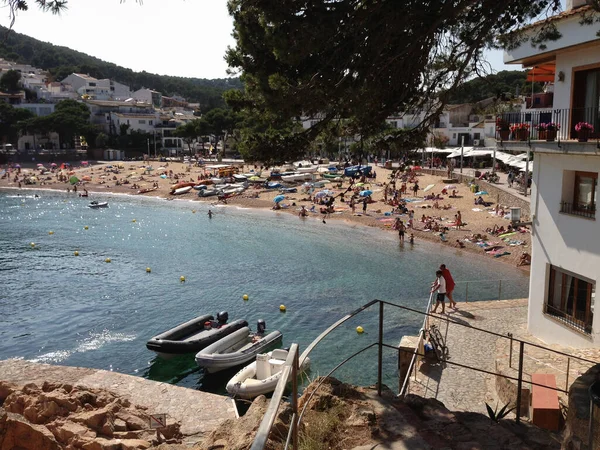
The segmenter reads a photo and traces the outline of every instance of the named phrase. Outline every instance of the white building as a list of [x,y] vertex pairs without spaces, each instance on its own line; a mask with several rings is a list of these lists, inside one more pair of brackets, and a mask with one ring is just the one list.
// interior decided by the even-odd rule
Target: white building
[[15,105],[15,107],[29,110],[37,116],[47,116],[53,113],[55,109],[55,104],[49,103],[20,103],[22,104]]
[[153,114],[154,110],[150,104],[132,101],[91,100],[84,101],[90,110],[90,122],[106,134],[117,134],[119,129],[115,127],[116,122],[112,121],[111,114],[115,113],[128,114],[141,114],[146,115]]
[[162,95],[160,92],[145,88],[142,88],[132,93],[132,98],[138,101],[146,103],[153,105],[159,109],[162,105]]
[[89,75],[73,73],[61,81],[62,84],[69,85],[81,96],[98,100],[125,100],[131,97],[131,92],[129,87],[125,85],[109,79],[97,79]]
[[110,120],[112,123],[112,127],[119,135],[122,124],[128,126],[128,134],[132,131],[138,131],[148,133],[154,133],[157,124],[158,116],[156,113],[128,113],[110,112]]
[[[553,99],[549,109],[541,112],[544,116],[529,113],[520,120],[533,125],[553,120],[561,125],[557,141],[551,142],[533,139],[529,142],[504,141],[499,144],[502,148],[525,150],[531,148],[535,155],[532,179],[531,209],[532,219],[532,255],[528,323],[529,331],[546,342],[581,347],[600,347],[600,313],[594,316],[596,287],[600,274],[600,222],[596,220],[597,184],[600,167],[600,154],[595,140],[600,130],[600,39],[596,34],[598,24],[580,25],[581,13],[592,11],[583,1],[569,2],[566,11],[553,19],[562,37],[555,41],[548,41],[544,50],[532,47],[528,41],[515,49],[505,52],[504,61],[528,68],[544,65],[555,65]],[[586,137],[575,129],[575,125],[583,120],[594,125],[593,142],[577,142]],[[539,28],[539,23],[525,29],[530,36]]]

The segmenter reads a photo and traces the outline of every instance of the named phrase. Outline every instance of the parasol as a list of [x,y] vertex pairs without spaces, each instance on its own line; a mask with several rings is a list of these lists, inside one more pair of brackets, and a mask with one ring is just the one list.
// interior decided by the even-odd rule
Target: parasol
[[277,196],[273,199],[275,203],[278,203],[284,200],[285,198],[285,196],[283,195],[279,195]]
[[367,197],[373,194],[373,191],[369,190],[363,190],[365,191],[361,191],[359,194],[360,197]]
[[480,192],[476,192],[474,195],[478,196],[481,195],[489,195],[487,191],[478,191]]
[[72,176],[71,178],[70,176],[69,182],[73,185],[79,182],[79,180],[76,176]]
[[432,184],[428,185],[427,187],[425,187],[423,191],[426,192],[433,188],[435,185],[436,184]]

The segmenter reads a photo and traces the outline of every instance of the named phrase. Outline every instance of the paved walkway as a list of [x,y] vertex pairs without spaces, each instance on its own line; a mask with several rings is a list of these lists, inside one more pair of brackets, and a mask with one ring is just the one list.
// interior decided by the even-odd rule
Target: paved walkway
[[[508,175],[509,174],[497,171],[496,173],[499,178],[499,182],[491,185],[510,194],[517,198],[525,201],[530,202],[530,190],[528,191],[528,195],[523,195],[523,187],[513,182],[513,187],[508,187]],[[483,172],[491,172],[491,168],[481,170],[479,169],[463,168],[463,173],[461,174],[474,177],[474,172],[477,170]],[[455,169],[454,172],[455,174],[460,175],[460,169]]]
[[[428,361],[421,363],[416,383],[412,378],[408,392],[440,400],[449,410],[479,412],[486,413],[485,401],[495,405],[496,397],[493,387],[493,376],[450,364],[442,365]],[[448,348],[448,363],[458,363],[494,372],[496,359],[496,341],[501,338],[442,320],[436,318],[430,321],[439,328]],[[520,325],[526,323],[527,311],[527,299],[463,303],[458,303],[459,310],[450,312],[446,317],[455,322],[503,334],[510,332]]]

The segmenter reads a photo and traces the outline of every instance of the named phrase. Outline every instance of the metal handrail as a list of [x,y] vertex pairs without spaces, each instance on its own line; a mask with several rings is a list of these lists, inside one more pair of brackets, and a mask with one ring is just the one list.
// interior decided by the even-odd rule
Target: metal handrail
[[[408,384],[412,371],[416,364],[416,360],[418,355],[418,351],[421,345],[424,340],[426,331],[429,327],[429,316],[426,316],[423,321],[423,325],[419,333],[419,338],[412,357],[408,368],[401,388],[398,395],[401,396],[405,394],[407,387],[408,389]],[[432,291],[425,311],[429,313],[432,303],[434,293]]]
[[[262,450],[265,446],[279,408],[289,376],[292,375],[293,389],[294,395],[292,399],[293,417],[297,417],[297,385],[298,363],[298,344],[295,343],[290,346],[286,360],[281,370],[282,374],[280,378],[266,412],[262,420],[250,450]],[[291,433],[296,435],[294,448],[297,448],[297,430],[296,422],[291,422],[296,431]]]
[[[282,374],[253,444],[250,450],[263,450],[267,440],[282,398],[285,387],[291,372],[293,377],[292,402],[293,412],[285,448],[287,449],[291,438],[294,442],[294,449],[298,449],[298,427],[309,403],[313,396],[326,379],[346,363],[363,352],[375,346],[379,347],[378,364],[378,381],[377,385],[378,393],[381,397],[382,357],[382,348],[388,348],[397,350],[398,348],[382,342],[383,308],[385,304],[416,313],[425,315],[421,338],[422,339],[430,317],[450,323],[510,340],[512,345],[512,341],[520,342],[519,361],[519,377],[514,377],[454,362],[446,361],[447,364],[509,379],[517,382],[517,424],[520,420],[521,390],[523,379],[523,372],[522,367],[524,356],[524,346],[529,345],[570,358],[594,364],[598,363],[536,344],[515,338],[511,335],[501,334],[455,321],[449,318],[429,313],[433,297],[432,292],[425,312],[386,301],[375,299],[341,318],[318,336],[298,358],[298,344],[292,344]],[[378,342],[373,343],[350,356],[334,367],[318,384],[308,398],[299,416],[297,406],[298,398],[297,381],[298,369],[314,348],[332,331],[340,325],[376,303],[380,304],[379,337]],[[420,353],[418,345],[412,354],[411,364],[399,395],[406,391],[408,381],[417,357],[427,356]],[[568,394],[568,382],[564,390],[559,388],[552,388],[529,381],[529,384],[547,388]]]

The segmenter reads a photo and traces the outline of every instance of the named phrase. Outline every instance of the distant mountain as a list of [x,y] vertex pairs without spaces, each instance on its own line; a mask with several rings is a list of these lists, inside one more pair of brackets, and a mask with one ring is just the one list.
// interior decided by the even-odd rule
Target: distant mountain
[[184,97],[190,102],[199,102],[203,113],[215,107],[226,106],[221,94],[228,89],[243,89],[240,78],[207,79],[178,77],[153,74],[144,71],[138,72],[99,59],[78,51],[44,42],[12,31],[6,36],[8,30],[0,26],[0,35],[4,38],[0,44],[0,57],[10,61],[28,64],[45,70],[50,73],[53,80],[60,81],[73,72],[88,74],[100,79],[109,78],[129,86],[134,90],[144,87],[159,91],[168,96],[177,95]]

